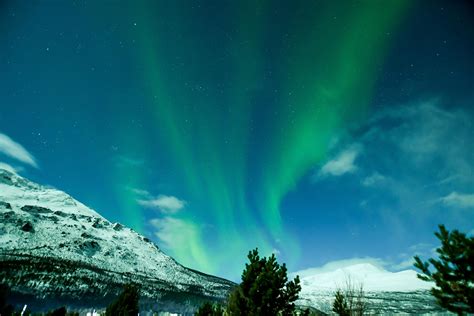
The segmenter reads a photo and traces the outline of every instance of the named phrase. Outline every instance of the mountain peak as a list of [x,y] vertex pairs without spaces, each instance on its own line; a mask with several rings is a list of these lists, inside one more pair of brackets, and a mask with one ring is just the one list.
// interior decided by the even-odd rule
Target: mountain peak
[[22,177],[15,173],[0,167],[0,184],[3,184],[12,186],[23,187],[21,186],[33,188],[34,187],[39,187],[41,186],[35,184],[28,180]]
[[418,279],[414,270],[408,270],[397,272],[391,272],[386,270],[371,263],[358,263],[335,268],[331,270],[322,270],[314,269],[311,274],[303,270],[302,285],[302,292],[310,292],[323,289],[330,290],[334,290],[338,288],[343,288],[348,281],[355,285],[362,285],[365,290],[370,291],[411,291],[422,290],[431,288],[431,284]]
[[[117,223],[113,224],[99,214],[60,190],[39,185],[6,170],[0,169],[0,264],[8,268],[0,270],[0,280],[6,281],[22,295],[31,294],[39,299],[52,295],[62,297],[66,300],[79,297],[87,303],[83,298],[89,296],[95,299],[118,295],[124,283],[140,282],[142,290],[142,296],[146,299],[157,302],[167,293],[182,295],[223,299],[234,284],[229,281],[191,270],[179,264],[172,258],[163,253],[153,242],[129,228]],[[28,280],[18,277],[26,274],[30,276]]]

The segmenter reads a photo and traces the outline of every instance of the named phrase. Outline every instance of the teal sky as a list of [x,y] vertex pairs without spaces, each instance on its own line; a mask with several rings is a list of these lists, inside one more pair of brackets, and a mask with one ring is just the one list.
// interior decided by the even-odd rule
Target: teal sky
[[408,267],[413,254],[430,255],[435,243],[433,232],[439,222],[468,232],[474,230],[474,134],[472,124],[474,116],[474,9],[469,1],[192,1],[149,1],[47,1],[43,2],[9,1],[0,2],[0,111],[0,163],[33,180],[62,189],[112,221],[118,221],[153,239],[164,251],[188,267],[234,279],[239,277],[247,251],[257,246],[265,256],[273,252],[294,271],[337,260],[357,258],[380,259],[391,271]]

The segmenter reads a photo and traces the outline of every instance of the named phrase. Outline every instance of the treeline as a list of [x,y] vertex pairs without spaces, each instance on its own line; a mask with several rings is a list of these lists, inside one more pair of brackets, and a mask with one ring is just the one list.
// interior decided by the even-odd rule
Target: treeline
[[12,304],[8,304],[7,300],[10,292],[9,287],[3,284],[0,284],[0,316],[79,316],[79,313],[73,312],[68,313],[66,307],[62,307],[43,313],[34,313],[28,310],[26,306],[20,310],[16,310]]
[[[105,316],[136,316],[139,312],[139,291],[138,286],[129,284],[125,286],[123,291],[116,300],[109,305],[106,309]],[[38,313],[30,311],[26,306],[21,310],[15,310],[13,305],[7,302],[10,290],[7,285],[0,284],[0,316],[79,316],[79,312],[68,312],[65,306],[46,312]]]
[[[200,316],[245,315],[257,316],[262,315],[318,315],[317,311],[297,309],[295,305],[301,287],[298,276],[292,281],[288,281],[285,264],[281,266],[277,263],[274,254],[268,259],[259,257],[258,250],[250,251],[248,256],[249,260],[242,275],[242,281],[230,295],[226,305],[207,303],[201,306],[196,314]],[[431,258],[424,262],[417,256],[414,257],[414,266],[422,272],[418,276],[421,280],[433,282],[436,286],[431,289],[431,293],[439,306],[451,312],[461,315],[474,313],[474,236],[469,236],[457,230],[449,231],[441,224],[435,234],[442,244],[436,251],[439,258]],[[368,306],[362,285],[352,284],[349,279],[345,287],[336,291],[332,306],[332,313],[343,316],[356,316],[368,314]]]
[[[243,315],[247,316],[274,315],[288,316],[301,315],[307,316],[324,314],[316,310],[298,308],[295,303],[301,288],[299,276],[292,280],[288,280],[286,265],[277,263],[275,255],[268,257],[259,257],[258,248],[248,253],[249,262],[245,266],[242,276],[242,281],[230,294],[225,305],[211,302],[205,303],[198,309],[195,315],[200,316],[238,316]],[[450,232],[442,224],[436,234],[442,245],[437,249],[438,259],[431,258],[425,262],[415,256],[415,266],[422,272],[417,276],[423,280],[433,282],[436,286],[430,290],[439,305],[449,311],[458,314],[474,313],[474,238],[456,230]],[[348,280],[345,288],[336,291],[332,309],[335,314],[343,316],[356,316],[368,314],[368,307],[362,286],[353,284]],[[126,285],[121,295],[111,304],[106,309],[105,316],[136,316],[139,311],[139,289],[137,285]],[[20,315],[20,311],[14,311],[13,306],[7,304],[8,288],[0,285],[0,316]],[[67,313],[66,308],[62,307],[56,310],[37,315],[57,316],[76,315],[78,313]],[[26,311],[23,315],[34,315]]]

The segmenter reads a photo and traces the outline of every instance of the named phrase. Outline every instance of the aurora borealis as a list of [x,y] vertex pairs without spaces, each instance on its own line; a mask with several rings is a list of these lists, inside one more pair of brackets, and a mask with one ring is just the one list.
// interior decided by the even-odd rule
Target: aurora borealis
[[1,152],[0,161],[33,178],[64,190],[112,221],[120,221],[154,240],[165,252],[191,268],[237,279],[248,250],[257,247],[265,254],[275,253],[292,271],[347,258],[379,258],[396,270],[414,251],[427,251],[436,223],[443,222],[468,231],[474,229],[473,150],[472,124],[474,31],[472,6],[466,1],[363,1],[163,1],[31,3],[7,0],[0,7],[2,86],[0,92],[0,132],[22,145],[35,157],[36,166]]

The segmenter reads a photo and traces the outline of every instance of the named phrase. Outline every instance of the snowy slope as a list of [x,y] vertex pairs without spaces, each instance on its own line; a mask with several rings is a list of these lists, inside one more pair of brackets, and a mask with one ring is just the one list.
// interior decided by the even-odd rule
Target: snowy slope
[[302,284],[303,292],[309,292],[317,290],[334,290],[343,287],[349,277],[353,283],[362,284],[366,291],[388,291],[407,292],[419,290],[425,290],[430,289],[432,285],[417,278],[417,273],[413,270],[406,270],[398,272],[390,272],[368,263],[362,263],[340,268],[333,271],[323,272],[305,276],[301,278]]
[[110,222],[96,212],[61,191],[39,185],[6,170],[0,169],[0,263],[3,267],[0,271],[0,282],[5,282],[11,285],[15,291],[37,297],[50,297],[59,296],[71,301],[89,296],[96,300],[115,296],[124,283],[133,282],[141,284],[143,297],[148,298],[149,304],[166,299],[179,305],[179,299],[188,300],[192,298],[223,299],[234,284],[230,281],[200,273],[184,267],[165,254],[152,242],[134,231],[119,224]]
[[347,286],[348,280],[354,289],[358,289],[362,285],[371,312],[376,313],[415,313],[419,314],[428,313],[437,313],[442,312],[437,306],[428,291],[433,285],[418,279],[414,270],[408,270],[397,272],[390,272],[369,263],[361,263],[343,267],[339,267],[328,271],[324,269],[304,270],[293,274],[300,275],[302,289],[298,303],[302,305],[311,306],[326,312],[330,312],[335,292],[338,288],[344,290]]

